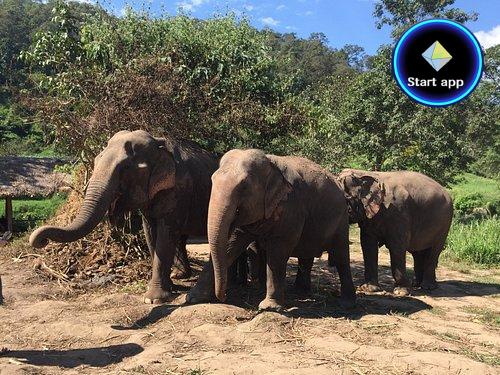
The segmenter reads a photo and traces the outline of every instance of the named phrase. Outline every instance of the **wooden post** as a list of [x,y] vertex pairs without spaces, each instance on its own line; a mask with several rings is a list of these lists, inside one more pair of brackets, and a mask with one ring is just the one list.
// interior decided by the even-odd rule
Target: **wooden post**
[[5,204],[5,213],[7,225],[7,231],[12,232],[13,230],[13,219],[12,202],[12,198],[10,197],[6,197]]

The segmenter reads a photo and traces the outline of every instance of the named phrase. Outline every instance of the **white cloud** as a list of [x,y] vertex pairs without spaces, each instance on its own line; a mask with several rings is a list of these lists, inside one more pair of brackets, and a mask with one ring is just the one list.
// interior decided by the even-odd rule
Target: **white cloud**
[[271,17],[264,17],[266,18],[261,18],[260,20],[264,25],[269,26],[276,26],[281,22]]
[[208,2],[210,0],[186,0],[177,3],[177,6],[180,10],[188,12],[194,11],[196,8]]
[[483,48],[487,48],[500,44],[500,25],[497,25],[490,30],[488,31],[479,31],[474,33]]
[[287,7],[283,4],[281,4],[277,6],[276,9],[276,10],[280,11],[285,9]]
[[291,26],[286,26],[285,29],[291,31],[296,31],[297,29],[297,27]]
[[311,16],[315,13],[314,12],[309,10],[310,11],[307,11],[303,14],[306,16]]
[[242,7],[247,11],[250,12],[256,8],[252,5],[250,4],[246,4]]

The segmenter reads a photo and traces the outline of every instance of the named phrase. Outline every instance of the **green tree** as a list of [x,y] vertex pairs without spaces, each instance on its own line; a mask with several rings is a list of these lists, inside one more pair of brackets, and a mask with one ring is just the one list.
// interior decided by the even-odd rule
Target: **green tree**
[[[57,0],[51,0],[47,2],[35,0],[0,0],[0,86],[8,84],[15,87],[21,85],[24,81],[24,63],[19,57],[21,52],[29,47],[37,33],[41,31],[45,31],[50,28],[51,13],[51,9],[57,4]],[[90,4],[75,2],[70,2],[67,7],[75,17],[81,21],[85,16],[96,13],[100,8]]]
[[358,51],[354,51],[354,45],[344,50],[338,50],[328,47],[328,38],[322,33],[312,33],[308,39],[300,39],[294,33],[281,34],[266,30],[267,42],[270,47],[270,53],[282,63],[279,66],[280,72],[285,76],[292,77],[294,82],[292,89],[296,92],[301,92],[309,88],[311,92],[315,90],[317,86],[326,81],[333,76],[343,75],[350,69],[349,64],[349,58],[356,59],[353,53],[361,53]]
[[342,105],[340,113],[347,135],[352,153],[367,161],[366,168],[377,170],[410,169],[420,171],[429,175],[444,183],[451,182],[470,159],[469,153],[465,152],[467,127],[466,106],[462,104],[446,108],[430,108],[414,103],[403,94],[392,79],[390,69],[390,48],[383,48],[373,60],[372,69],[355,77]]
[[500,93],[498,89],[500,82],[500,45],[491,47],[485,51],[485,71],[483,79],[477,88],[468,100],[468,111],[467,115],[468,123],[467,135],[469,143],[469,148],[471,156],[474,160],[471,166],[471,170],[477,174],[496,179],[500,179]]
[[[429,175],[443,183],[449,183],[475,159],[491,135],[493,130],[498,128],[495,118],[498,108],[494,103],[490,84],[484,82],[476,93],[462,103],[446,108],[430,108],[417,104],[405,96],[397,86],[391,74],[391,46],[382,46],[375,57],[370,58],[370,69],[356,76],[346,88],[347,93],[338,113],[339,119],[345,126],[346,135],[351,153],[357,155],[355,159],[367,168],[376,170],[409,169],[420,171]],[[433,1],[415,0],[396,1],[383,0],[376,3],[374,14],[377,19],[377,27],[388,25],[392,27],[392,37],[397,38],[405,28],[414,23],[430,17],[442,17],[461,22],[475,19],[476,15],[467,13],[452,7],[454,0],[437,0]]]
[[300,132],[306,115],[300,103],[290,95],[291,79],[279,73],[278,60],[270,54],[265,35],[251,26],[247,20],[238,20],[232,15],[201,21],[183,16],[154,18],[145,13],[129,12],[123,19],[98,14],[78,26],[68,12],[67,4],[59,3],[55,10],[52,30],[38,34],[32,46],[24,55],[32,70],[31,78],[36,90],[31,91],[31,98],[42,116],[56,126],[57,137],[67,148],[89,160],[109,136],[118,130],[143,128],[157,134],[187,137],[198,141],[210,149],[221,152],[233,147],[257,147],[282,153]]
[[460,23],[477,20],[477,13],[468,13],[458,8],[452,7],[456,0],[379,0],[375,5],[373,14],[376,20],[376,25],[380,30],[385,24],[392,28],[391,36],[396,40],[407,28],[416,23],[429,18],[444,18],[453,20]]

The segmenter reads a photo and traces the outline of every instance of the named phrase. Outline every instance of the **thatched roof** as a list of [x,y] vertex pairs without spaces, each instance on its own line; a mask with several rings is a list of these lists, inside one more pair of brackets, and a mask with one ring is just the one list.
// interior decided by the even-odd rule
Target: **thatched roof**
[[53,158],[42,158],[7,156],[5,157],[0,157],[0,198],[10,197],[17,198],[47,197],[57,192],[64,186],[68,184],[68,175],[54,171],[54,166],[67,163],[67,161]]

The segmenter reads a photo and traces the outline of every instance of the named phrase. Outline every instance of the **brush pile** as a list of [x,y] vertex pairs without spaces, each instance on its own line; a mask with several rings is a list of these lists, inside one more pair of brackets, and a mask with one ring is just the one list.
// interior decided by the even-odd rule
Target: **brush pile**
[[[83,238],[77,241],[69,243],[59,243],[51,242],[45,248],[36,250],[32,256],[36,256],[35,268],[45,275],[64,281],[72,281],[77,285],[81,284],[86,285],[90,284],[98,286],[111,282],[116,283],[126,283],[139,279],[147,279],[150,270],[148,249],[141,231],[140,218],[136,215],[132,215],[125,220],[125,226],[119,229],[111,226],[107,220],[102,221],[93,231]],[[83,173],[78,173],[75,179],[75,184],[78,188],[70,193],[66,202],[54,217],[47,222],[48,225],[66,226],[75,218],[83,202],[83,189],[84,183]],[[29,249],[30,253],[36,249]]]

